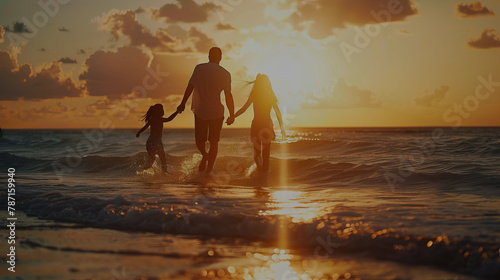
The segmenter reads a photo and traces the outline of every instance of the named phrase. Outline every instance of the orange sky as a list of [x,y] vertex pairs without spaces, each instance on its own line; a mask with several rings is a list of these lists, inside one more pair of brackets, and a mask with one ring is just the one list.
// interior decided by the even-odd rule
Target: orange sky
[[[207,52],[211,46],[220,46],[223,51],[222,65],[232,74],[232,85],[237,109],[243,105],[250,90],[244,85],[259,73],[268,74],[278,96],[286,126],[344,126],[348,127],[393,126],[500,126],[500,70],[496,63],[500,58],[500,2],[495,0],[475,2],[399,0],[325,0],[297,1],[290,0],[152,1],[113,0],[109,1],[72,1],[52,0],[45,6],[33,1],[12,1],[0,1],[0,127],[5,128],[83,128],[98,127],[101,120],[110,119],[115,127],[141,127],[140,116],[153,104],[162,102],[168,115],[177,106],[195,65],[207,61]],[[187,111],[166,126],[171,127],[192,127],[193,115]],[[253,114],[247,113],[236,121],[235,127],[248,127]]]

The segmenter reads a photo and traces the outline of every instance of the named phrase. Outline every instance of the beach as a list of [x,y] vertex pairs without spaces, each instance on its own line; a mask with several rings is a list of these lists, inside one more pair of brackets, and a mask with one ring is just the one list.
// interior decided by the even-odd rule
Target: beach
[[[198,179],[197,165],[201,159],[192,140],[194,132],[189,129],[166,129],[163,136],[169,172],[166,176],[161,172],[158,158],[151,169],[143,171],[140,167],[146,160],[144,138],[135,138],[135,130],[4,130],[4,138],[0,139],[0,166],[6,177],[8,168],[16,168],[16,277],[23,279],[498,279],[500,273],[500,128],[295,128],[288,130],[288,139],[273,142],[270,174],[266,184],[256,177],[248,129],[223,129],[214,178],[208,182]],[[7,219],[7,199],[0,201],[2,227]],[[5,241],[9,232],[1,231],[1,238]],[[4,269],[2,279],[19,279],[7,276]],[[6,258],[2,256],[2,266],[7,267]],[[2,187],[2,198],[8,192]]]

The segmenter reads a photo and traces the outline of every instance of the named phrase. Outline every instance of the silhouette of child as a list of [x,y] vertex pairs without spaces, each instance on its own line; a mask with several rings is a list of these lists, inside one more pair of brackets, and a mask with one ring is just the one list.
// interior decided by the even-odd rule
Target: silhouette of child
[[146,143],[146,149],[148,153],[149,157],[143,169],[149,169],[153,164],[155,160],[155,156],[158,155],[161,161],[161,167],[163,172],[167,172],[166,158],[164,148],[162,141],[163,123],[172,121],[178,113],[178,111],[175,112],[167,118],[163,118],[164,112],[163,105],[159,104],[150,107],[146,114],[143,117],[143,119],[146,123],[144,127],[136,134],[136,137],[139,137],[141,133],[151,126],[150,135]]
[[236,113],[233,119],[229,118],[227,122],[232,122],[237,117],[244,113],[253,102],[254,116],[251,128],[251,139],[254,145],[254,157],[258,170],[261,175],[266,175],[269,170],[270,151],[271,141],[276,138],[271,117],[271,109],[274,109],[282,132],[282,137],[286,138],[286,133],[283,125],[282,116],[278,106],[278,102],[275,94],[272,88],[271,83],[267,75],[262,74],[258,74],[255,81],[251,82],[253,85],[249,98],[242,108]]

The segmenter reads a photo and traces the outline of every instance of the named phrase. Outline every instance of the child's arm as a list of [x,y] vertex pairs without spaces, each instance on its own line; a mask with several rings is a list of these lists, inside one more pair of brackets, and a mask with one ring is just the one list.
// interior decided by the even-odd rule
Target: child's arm
[[285,138],[286,136],[286,131],[285,131],[282,119],[282,116],[279,108],[276,102],[273,106],[275,112],[279,123],[282,134],[282,137]]
[[163,122],[169,122],[173,120],[177,115],[179,112],[180,111],[176,111],[167,118],[162,118]]
[[150,122],[146,123],[144,127],[140,130],[139,131],[136,135],[136,137],[139,137],[141,133],[147,129],[150,125],[149,123]]

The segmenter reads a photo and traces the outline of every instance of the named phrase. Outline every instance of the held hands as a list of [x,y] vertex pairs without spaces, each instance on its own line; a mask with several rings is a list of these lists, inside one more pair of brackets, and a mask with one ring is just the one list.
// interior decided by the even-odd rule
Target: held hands
[[177,108],[177,112],[180,113],[182,113],[185,109],[185,104],[181,103]]
[[235,116],[233,115],[234,116],[229,116],[229,117],[226,122],[228,124],[226,125],[231,125],[233,124],[235,120]]

